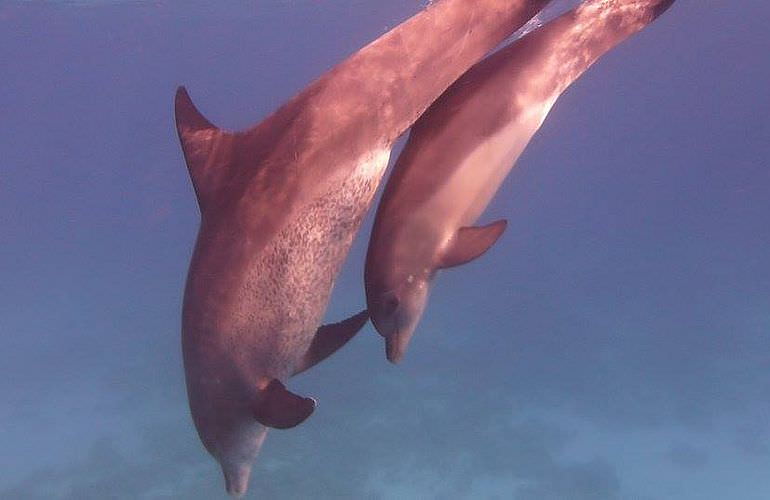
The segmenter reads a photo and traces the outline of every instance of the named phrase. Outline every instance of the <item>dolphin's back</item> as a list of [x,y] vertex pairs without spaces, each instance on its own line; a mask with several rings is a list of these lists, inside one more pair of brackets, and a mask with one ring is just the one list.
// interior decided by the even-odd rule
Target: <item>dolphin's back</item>
[[[273,212],[292,213],[296,201],[309,199],[340,180],[338,174],[355,169],[357,160],[388,146],[412,124],[437,97],[472,64],[541,9],[550,0],[444,0],[435,3],[357,52],[319,78],[258,125],[237,134],[226,133],[209,124],[203,117],[187,112],[192,107],[184,92],[177,97],[178,127],[187,159],[206,166],[189,165],[197,193],[212,192],[220,212],[231,209],[237,200],[248,197],[252,203],[261,198],[269,200],[274,210],[257,210],[264,220]],[[197,171],[205,172],[205,180],[197,180]],[[265,229],[277,229],[268,219]]]

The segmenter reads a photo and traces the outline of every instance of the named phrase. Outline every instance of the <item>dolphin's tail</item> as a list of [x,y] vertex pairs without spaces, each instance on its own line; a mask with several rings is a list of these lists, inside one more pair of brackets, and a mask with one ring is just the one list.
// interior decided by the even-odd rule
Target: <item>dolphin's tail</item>
[[660,0],[658,4],[652,7],[652,18],[653,20],[660,16],[667,10],[668,10],[675,1],[676,0]]

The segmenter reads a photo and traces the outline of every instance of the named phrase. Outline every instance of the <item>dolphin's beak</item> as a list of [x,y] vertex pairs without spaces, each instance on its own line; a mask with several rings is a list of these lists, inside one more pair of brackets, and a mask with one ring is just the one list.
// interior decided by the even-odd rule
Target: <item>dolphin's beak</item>
[[249,479],[251,471],[251,466],[247,464],[233,465],[227,465],[223,464],[222,466],[226,484],[226,489],[228,494],[235,498],[241,498],[247,491]]
[[391,363],[396,364],[400,362],[404,355],[409,341],[409,335],[403,335],[401,331],[399,331],[385,338],[386,348],[386,357]]

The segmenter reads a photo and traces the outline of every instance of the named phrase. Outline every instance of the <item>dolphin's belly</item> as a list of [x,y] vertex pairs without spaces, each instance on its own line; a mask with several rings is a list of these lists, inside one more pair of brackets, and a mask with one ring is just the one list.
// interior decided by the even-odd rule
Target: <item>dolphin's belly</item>
[[526,111],[518,115],[515,120],[500,129],[493,135],[469,149],[466,155],[424,208],[434,214],[440,214],[454,221],[454,227],[473,225],[484,210],[542,122],[551,106],[551,102],[530,104]]
[[390,154],[390,148],[382,148],[361,159],[348,178],[302,208],[298,213],[272,240],[252,267],[242,294],[238,336],[248,342],[239,344],[252,346],[248,361],[260,376],[267,375],[281,379],[292,372],[295,361],[307,350],[314,334],[321,322],[336,277],[385,170]]

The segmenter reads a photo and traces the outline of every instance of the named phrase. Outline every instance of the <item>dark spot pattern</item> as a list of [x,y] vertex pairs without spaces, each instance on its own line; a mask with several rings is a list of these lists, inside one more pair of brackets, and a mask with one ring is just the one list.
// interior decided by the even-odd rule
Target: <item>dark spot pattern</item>
[[337,275],[365,213],[368,208],[387,164],[387,155],[375,155],[371,158],[365,158],[350,177],[301,209],[298,215],[278,233],[265,249],[262,257],[253,264],[245,281],[239,313],[241,317],[239,323],[245,331],[234,332],[238,337],[251,336],[255,341],[243,345],[259,346],[259,353],[254,353],[260,372],[280,378],[292,372],[295,363],[307,350],[320,323]]

